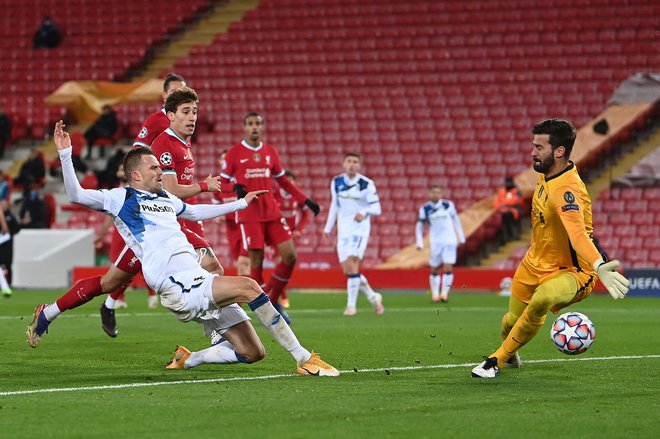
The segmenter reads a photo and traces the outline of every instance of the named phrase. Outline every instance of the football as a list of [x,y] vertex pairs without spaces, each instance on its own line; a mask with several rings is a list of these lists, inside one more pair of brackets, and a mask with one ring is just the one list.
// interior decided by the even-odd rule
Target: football
[[594,340],[596,335],[595,327],[589,318],[585,315],[578,312],[570,312],[560,315],[554,322],[551,329],[551,339],[555,346],[562,352],[569,355],[575,355],[583,353],[590,347]]

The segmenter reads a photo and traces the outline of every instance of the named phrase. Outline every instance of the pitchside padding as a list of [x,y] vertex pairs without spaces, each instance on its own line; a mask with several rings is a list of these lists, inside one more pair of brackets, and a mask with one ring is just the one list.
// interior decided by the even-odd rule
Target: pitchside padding
[[76,266],[89,266],[94,264],[94,230],[72,230],[24,229],[14,236],[13,281],[11,286],[19,288],[42,288],[47,289],[56,288],[61,289],[69,287],[72,268]]

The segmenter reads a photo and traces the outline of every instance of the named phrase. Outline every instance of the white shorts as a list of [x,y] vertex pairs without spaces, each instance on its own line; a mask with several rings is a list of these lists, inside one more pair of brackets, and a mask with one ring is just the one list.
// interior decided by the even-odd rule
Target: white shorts
[[357,257],[362,260],[367,247],[369,237],[362,235],[348,235],[346,236],[338,236],[337,249],[338,258],[340,263],[346,261],[351,256]]
[[172,274],[163,282],[159,292],[161,304],[175,314],[178,319],[184,322],[190,321],[203,315],[208,311],[219,310],[213,299],[212,292],[212,287],[213,279],[219,275],[210,273],[199,266]]
[[430,251],[429,266],[432,267],[438,267],[444,264],[449,264],[453,265],[456,263],[457,255],[457,245],[431,245]]
[[221,335],[222,335],[232,327],[242,322],[251,320],[244,310],[238,305],[234,303],[222,308],[210,310],[198,317],[194,318],[195,321],[203,325],[205,335],[210,338],[214,330]]

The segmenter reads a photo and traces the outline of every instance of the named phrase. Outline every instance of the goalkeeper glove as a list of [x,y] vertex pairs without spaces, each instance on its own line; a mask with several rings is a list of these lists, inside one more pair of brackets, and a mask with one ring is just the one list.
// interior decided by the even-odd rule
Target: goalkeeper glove
[[317,216],[320,212],[320,206],[315,202],[309,198],[308,197],[305,201],[305,205],[313,212],[314,216]]
[[601,258],[593,265],[596,269],[598,276],[603,284],[607,289],[609,293],[615,300],[624,298],[629,289],[629,281],[621,274],[615,271],[620,264],[619,260],[613,260],[605,263]]
[[242,198],[244,198],[247,194],[246,186],[241,184],[238,184],[238,183],[234,185],[233,189],[239,199]]

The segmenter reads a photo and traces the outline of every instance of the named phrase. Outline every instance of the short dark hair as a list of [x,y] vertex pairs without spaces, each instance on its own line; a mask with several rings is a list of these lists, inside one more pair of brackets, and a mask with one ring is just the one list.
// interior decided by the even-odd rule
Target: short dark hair
[[180,105],[192,102],[199,103],[198,96],[194,89],[187,87],[183,87],[183,88],[175,90],[167,97],[164,107],[166,112],[171,112],[175,113]]
[[185,81],[183,77],[177,74],[173,73],[169,73],[165,78],[164,80],[163,87],[163,91],[166,92],[169,90],[169,86],[171,82],[181,82],[185,83]]
[[244,119],[244,126],[246,123],[248,118],[251,117],[260,117],[262,120],[262,122],[266,122],[265,121],[263,117],[260,113],[252,111],[245,114]]
[[344,159],[348,158],[349,157],[354,157],[361,161],[361,155],[358,153],[352,152],[348,152],[344,154]]
[[138,168],[142,162],[142,157],[145,155],[153,155],[153,151],[149,147],[143,146],[131,149],[124,157],[122,163],[124,168],[124,172],[128,180],[131,181],[131,172]]
[[440,185],[435,183],[432,183],[428,185],[428,190],[432,190],[437,188],[438,189],[442,189]]
[[547,119],[534,126],[532,129],[532,134],[536,135],[543,134],[549,134],[549,142],[553,151],[560,146],[564,146],[566,151],[565,158],[569,160],[576,137],[576,129],[570,122],[560,119]]

